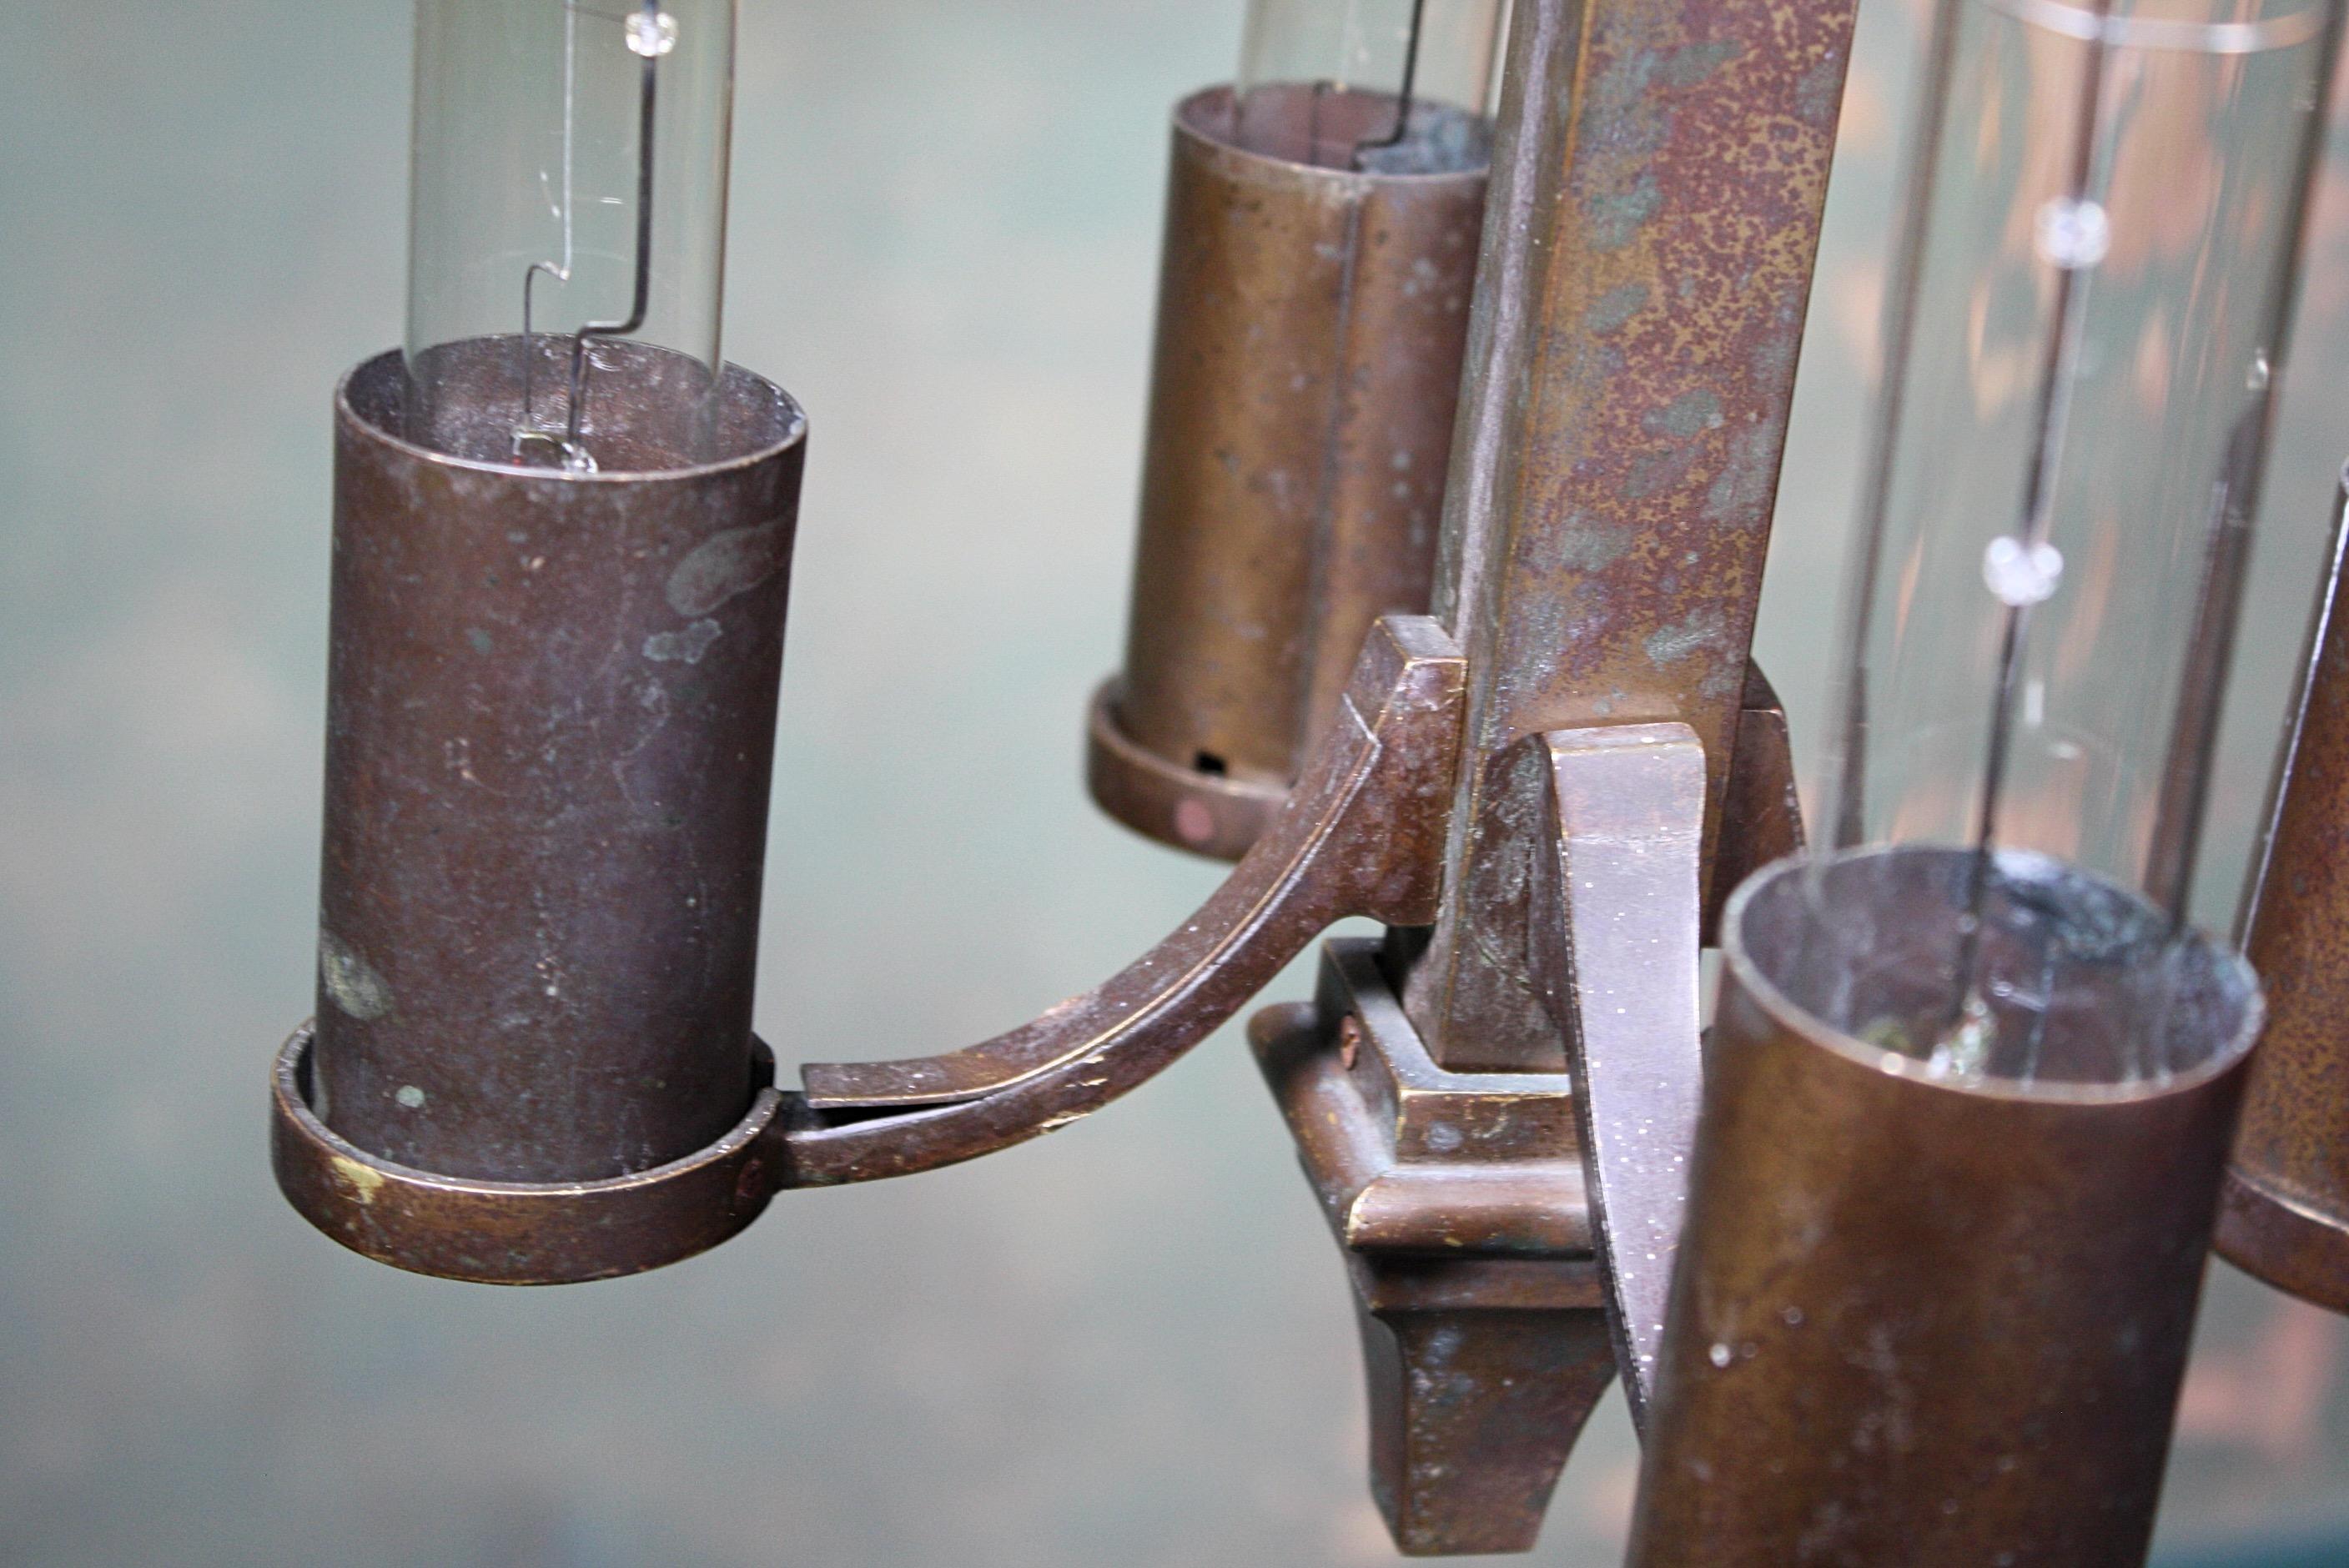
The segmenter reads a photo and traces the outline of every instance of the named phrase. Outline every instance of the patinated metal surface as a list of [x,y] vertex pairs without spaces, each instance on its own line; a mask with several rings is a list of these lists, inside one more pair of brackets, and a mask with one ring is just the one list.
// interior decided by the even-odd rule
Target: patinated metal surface
[[1702,942],[1714,946],[1721,911],[1739,885],[1766,865],[1803,850],[1806,838],[1793,756],[1789,724],[1779,697],[1758,665],[1749,665],[1734,754],[1723,804],[1722,830],[1715,841],[1706,889]]
[[1373,1258],[1357,1255],[1348,1260],[1367,1377],[1371,1490],[1400,1552],[1413,1557],[1527,1552],[1534,1548],[1558,1473],[1615,1370],[1594,1268],[1587,1260]]
[[1169,760],[1130,738],[1120,725],[1116,707],[1120,680],[1113,676],[1096,690],[1087,714],[1086,782],[1091,797],[1106,814],[1143,835],[1211,859],[1237,861],[1245,855],[1278,813],[1288,789],[1288,780],[1211,774]]
[[[1764,873],[1732,901],[1694,1170],[1629,1561],[1638,1568],[2136,1566],[2145,1555],[2196,1307],[2215,1198],[2261,1008],[2247,965],[2197,936],[2172,946],[2168,921],[2149,904],[2040,861],[1989,903],[1985,948],[2000,1016],[2036,978],[2050,999],[2037,1081],[1946,1074],[1822,1021],[1822,1014],[1861,1019],[1870,1038],[1896,1039],[1911,1018],[1944,1019],[1967,851],[1903,848],[1840,859],[1812,905],[1803,861]],[[1876,934],[1844,950],[1829,934]],[[2126,1080],[2131,1060],[2159,1074]]]
[[[1379,614],[1427,609],[1486,178],[1480,138],[1461,139],[1445,172],[1405,174],[1319,168],[1233,145],[1231,92],[1219,87],[1177,106],[1130,631],[1123,675],[1102,692],[1089,727],[1089,778],[1095,799],[1118,820],[1175,846],[1234,860],[1252,842],[1334,713],[1364,633]],[[1304,89],[1261,88],[1251,102],[1251,131],[1270,134],[1283,107],[1293,109],[1300,139],[1315,94]],[[1360,98],[1338,94],[1324,119]]]
[[1426,617],[1385,616],[1371,630],[1336,723],[1272,827],[1196,915],[1149,954],[1098,987],[1002,1036],[951,1055],[900,1061],[811,1065],[803,1069],[810,1119],[775,1132],[777,1180],[785,1186],[833,1183],[895,1176],[969,1159],[1068,1125],[1156,1074],[1237,1011],[1332,921],[1353,914],[1397,923],[1423,923],[1433,916],[1443,824],[1456,762],[1465,669],[1448,635]]
[[277,1068],[274,1140],[282,1186],[299,1210],[346,1245],[419,1271],[512,1284],[592,1279],[648,1268],[702,1250],[750,1222],[776,1189],[900,1176],[992,1152],[1070,1124],[1154,1076],[1230,1016],[1330,923],[1349,915],[1421,924],[1433,917],[1443,824],[1456,760],[1465,669],[1448,636],[1428,618],[1391,616],[1372,627],[1336,726],[1268,833],[1190,923],[1126,970],[1024,1026],[958,1053],[906,1061],[809,1066],[806,1094],[778,1094],[754,1073],[750,1049],[732,1096],[736,1122],[667,1163],[611,1178],[525,1182],[485,1181],[386,1158],[334,1128],[315,1068],[318,1052],[306,1029],[289,1044]]
[[1460,638],[1474,668],[1464,772],[1447,854],[1444,913],[1407,986],[1407,1006],[1439,1061],[1467,1069],[1556,1069],[1565,1048],[1526,974],[1524,891],[1542,831],[1540,769],[1503,765],[1507,747],[1527,734],[1610,723],[1677,721],[1692,727],[1710,760],[1707,846],[1716,833],[1732,758],[1851,25],[1844,0],[1528,0],[1516,8],[1434,607]]
[[1567,1042],[1580,1151],[1608,1296],[1609,1317],[1633,1418],[1644,1430],[1681,1224],[1702,1086],[1699,949],[1706,768],[1703,748],[1687,725],[1632,725],[1556,732],[1521,743],[1539,749],[1552,834],[1534,867],[1530,932],[1534,975]]
[[2250,922],[2249,954],[2267,989],[2271,1018],[2256,1058],[2221,1211],[2217,1246],[2223,1255],[2261,1278],[2337,1311],[2349,1311],[2349,618],[2342,614],[2342,573],[2349,545],[2349,507],[2338,499],[2331,571],[2320,596],[2292,729],[2286,741]]
[[1561,1075],[1457,1074],[1440,1068],[1424,1052],[1381,970],[1377,942],[1350,938],[1328,943],[1315,1004],[1268,1007],[1252,1021],[1249,1034],[1316,1194],[1344,1253],[1363,1346],[1368,1394],[1371,1489],[1399,1548],[1413,1556],[1526,1551],[1535,1543],[1552,1488],[1580,1429],[1614,1372],[1579,1164],[1570,1156],[1570,1083]]
[[[371,1157],[442,1177],[496,1181],[589,1181],[646,1171],[705,1149],[740,1121],[750,1105],[752,984],[786,588],[803,452],[804,418],[782,391],[738,369],[726,373],[718,443],[730,459],[691,468],[629,426],[630,398],[659,377],[622,373],[652,351],[611,344],[596,431],[607,471],[583,475],[454,459],[398,439],[404,377],[397,354],[360,366],[339,394],[315,1101],[326,1128]],[[514,364],[502,339],[474,346],[485,398]]]
[[1309,1038],[1297,1031],[1302,1014],[1276,1006],[1255,1025],[1258,1056],[1299,1147],[1300,1156],[1341,1246],[1360,1251],[1590,1257],[1593,1244],[1582,1167],[1572,1155],[1571,1082],[1563,1075],[1454,1074],[1433,1064],[1402,1013],[1380,968],[1376,941],[1347,937],[1325,943],[1313,1016],[1321,1020]]
[[676,1161],[602,1181],[534,1183],[481,1181],[429,1172],[380,1159],[332,1132],[315,1113],[314,1031],[306,1025],[281,1051],[273,1078],[272,1162],[280,1189],[296,1210],[333,1239],[370,1258],[419,1273],[478,1283],[514,1285],[576,1283],[632,1274],[683,1260],[730,1238],[762,1212],[773,1190],[762,1140],[786,1104],[771,1087],[774,1062],[763,1045],[754,1041],[747,1113],[725,1136]]

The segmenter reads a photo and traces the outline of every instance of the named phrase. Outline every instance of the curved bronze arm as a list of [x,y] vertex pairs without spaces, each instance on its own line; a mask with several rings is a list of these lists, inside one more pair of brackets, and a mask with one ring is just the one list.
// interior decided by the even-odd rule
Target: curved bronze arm
[[806,1095],[777,1093],[762,1047],[745,1118],[719,1141],[679,1161],[605,1181],[514,1183],[451,1178],[388,1162],[336,1136],[315,1112],[307,1026],[289,1040],[275,1068],[273,1147],[281,1188],[326,1233],[367,1255],[419,1272],[499,1284],[564,1283],[638,1272],[692,1255],[749,1225],[779,1189],[876,1179],[931,1169],[1010,1146],[1076,1120],[1150,1078],[1227,1019],[1330,923],[1353,913],[1405,925],[1433,921],[1464,704],[1464,660],[1438,624],[1423,617],[1388,616],[1372,630],[1345,696],[1345,709],[1268,834],[1185,928],[1098,988],[1009,1033],[954,1055],[900,1062],[808,1068]]
[[1330,923],[1355,914],[1398,925],[1428,924],[1435,915],[1444,831],[1461,733],[1465,662],[1447,633],[1428,617],[1386,616],[1373,627],[1345,694],[1343,709],[1273,824],[1222,886],[1182,929],[1100,986],[1004,1035],[947,1056],[865,1064],[811,1064],[802,1070],[806,1095],[767,1135],[781,1150],[770,1165],[779,1188],[865,1181],[943,1166],[1006,1147],[1075,1121],[1154,1076],[1233,1015]]

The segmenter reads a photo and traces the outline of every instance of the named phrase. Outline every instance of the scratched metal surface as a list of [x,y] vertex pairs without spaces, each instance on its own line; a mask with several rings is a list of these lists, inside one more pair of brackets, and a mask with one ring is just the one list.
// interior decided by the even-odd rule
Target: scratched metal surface
[[[0,1561],[50,1565],[295,1563],[514,1568],[1392,1562],[1361,1480],[1361,1397],[1343,1279],[1273,1109],[1235,1031],[1109,1115],[998,1159],[899,1184],[788,1196],[749,1235],[677,1270],[569,1291],[502,1292],[399,1275],[319,1239],[274,1193],[264,1156],[264,1075],[312,985],[332,380],[398,336],[405,204],[406,0],[86,0],[44,9],[0,61]],[[1229,67],[1236,1],[796,0],[745,7],[729,349],[809,404],[813,430],[786,673],[758,1026],[788,1059],[907,1054],[975,1040],[1099,979],[1195,904],[1217,872],[1110,827],[1082,799],[1076,716],[1118,647],[1137,468],[1168,102]],[[1867,0],[1761,632],[1764,659],[1813,742],[1881,242],[1904,7]],[[2177,1562],[2224,1562],[2229,1534],[2349,1523],[2349,1338],[2221,1269],[2189,1388],[2164,1533]],[[2343,430],[2325,389],[2349,372],[2349,188],[2328,184],[2240,679],[2267,696],[2237,727],[2258,736],[2280,712]],[[1629,1429],[1611,1398],[1567,1473],[1536,1565],[1615,1563],[1632,1492]],[[2240,751],[2222,786],[2211,890],[2224,904],[2265,763]]]

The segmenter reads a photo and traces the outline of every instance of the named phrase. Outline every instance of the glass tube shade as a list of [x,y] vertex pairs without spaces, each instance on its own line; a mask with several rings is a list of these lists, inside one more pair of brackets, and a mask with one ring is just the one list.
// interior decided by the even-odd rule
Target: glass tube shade
[[[2289,308],[2296,251],[2342,0],[1938,0],[1912,146],[1907,210],[1889,270],[1880,397],[1862,502],[1827,778],[1817,792],[1810,940],[1837,1027],[1959,1076],[2124,1085],[2186,1068],[2147,1046],[2183,1001],[2184,924]],[[1883,900],[1826,891],[1870,865],[1881,880],[1921,876],[1940,889],[1938,912],[1890,929]],[[2082,1039],[2116,1041],[2093,1073],[2078,1068]],[[1898,995],[1899,1006],[1856,1008],[1855,997]]]
[[1489,139],[1485,118],[1506,15],[1504,0],[1251,0],[1235,86],[1237,141],[1252,150],[1322,166],[1398,173],[1450,172],[1485,160]]
[[1928,82],[1906,250],[1894,260],[1882,389],[1844,659],[1843,735],[1819,801],[1834,842],[1974,843],[1994,781],[1989,836],[2000,846],[2042,851],[2174,905],[2183,901],[2252,510],[2337,0],[2173,0],[2110,11],[2040,0],[1942,0],[1940,83]]
[[421,444],[467,459],[608,470],[681,467],[707,455],[718,376],[736,1],[417,0],[408,335],[409,437]]

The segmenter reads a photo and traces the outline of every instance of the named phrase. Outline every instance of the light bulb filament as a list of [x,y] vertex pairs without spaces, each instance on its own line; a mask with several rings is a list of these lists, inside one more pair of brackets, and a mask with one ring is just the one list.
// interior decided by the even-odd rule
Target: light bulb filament
[[1408,136],[1422,38],[1425,0],[1413,0],[1398,91],[1394,122],[1392,130],[1384,137],[1358,143],[1351,157],[1355,167],[1360,169],[1365,153],[1400,145]]
[[565,3],[564,20],[561,184],[555,213],[562,230],[561,262],[535,262],[525,271],[523,313],[523,421],[513,438],[514,454],[520,458],[530,440],[552,438],[539,428],[535,416],[536,340],[533,325],[534,284],[542,273],[565,284],[571,282],[574,247],[574,196],[577,39],[578,6]]
[[[2035,442],[2023,488],[2020,536],[1995,541],[1985,561],[1985,583],[2005,605],[1978,815],[1945,1034],[1955,1039],[1982,1008],[1982,925],[2013,744],[2023,653],[2034,610],[2055,592],[2063,562],[2048,538],[2080,360],[2088,283],[2110,242],[2103,207],[2091,197],[2104,159],[2108,55],[2101,31],[2084,51],[2074,140],[2064,196],[2044,206],[2037,216],[2036,249],[2054,272],[2047,354],[2041,369]],[[2095,0],[2094,14],[2100,24],[2112,11],[2112,0]]]
[[[622,18],[628,50],[640,57],[634,262],[630,308],[624,319],[585,323],[572,335],[568,408],[558,449],[564,468],[591,472],[596,465],[583,443],[591,338],[627,336],[642,329],[648,314],[651,277],[654,178],[658,60],[674,49],[678,35],[675,18],[661,10],[657,0],[647,0],[642,8]],[[534,382],[538,348],[533,316],[535,282],[543,274],[567,284],[572,276],[574,197],[573,170],[575,129],[576,59],[576,17],[585,7],[566,3],[563,199],[563,261],[560,266],[541,261],[526,268],[523,303],[523,419],[512,440],[518,457],[532,444],[556,440],[535,422]]]

